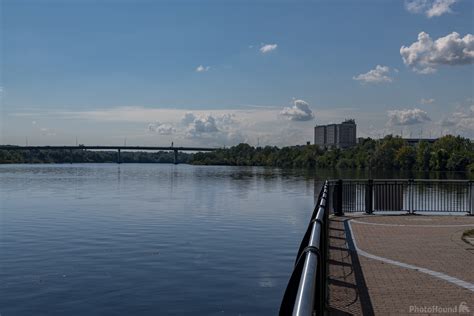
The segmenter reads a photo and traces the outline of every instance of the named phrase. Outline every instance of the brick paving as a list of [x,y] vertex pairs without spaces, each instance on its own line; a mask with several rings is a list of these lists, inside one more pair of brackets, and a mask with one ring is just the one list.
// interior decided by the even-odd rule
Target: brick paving
[[343,217],[333,217],[330,222],[330,250],[329,273],[329,298],[330,314],[335,315],[342,315],[346,314],[359,315],[371,315],[372,308],[361,270],[357,255],[349,248],[344,223],[347,218]]
[[[448,313],[456,308],[464,301],[474,316],[474,292],[424,273],[358,255],[349,247],[350,241],[346,233],[344,222],[352,219],[351,224],[355,240],[359,248],[371,254],[443,273],[474,284],[474,247],[460,239],[463,231],[474,227],[474,217],[457,216],[375,216],[341,217],[331,218],[330,259],[330,314],[377,315],[427,315],[420,308],[444,308],[444,310],[431,311],[430,315]],[[431,227],[437,225],[466,225],[471,223],[473,227]],[[410,225],[408,226],[387,226],[362,224],[355,221],[388,225]]]

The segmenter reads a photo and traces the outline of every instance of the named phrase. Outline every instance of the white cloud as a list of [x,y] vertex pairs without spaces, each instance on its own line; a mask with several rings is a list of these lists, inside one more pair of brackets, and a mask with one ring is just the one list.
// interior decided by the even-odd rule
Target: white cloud
[[278,45],[276,44],[262,44],[261,49],[260,47],[260,52],[264,54],[268,53],[277,49]]
[[450,127],[454,128],[454,133],[459,134],[457,133],[463,132],[466,134],[472,134],[474,131],[474,104],[469,107],[461,107],[459,108],[449,116],[440,121],[440,125],[444,127]]
[[426,0],[406,0],[405,3],[405,9],[411,13],[423,13],[426,9],[428,6],[428,1]]
[[422,98],[420,101],[420,103],[424,105],[431,104],[435,102],[435,99],[433,98]]
[[183,117],[182,116],[181,122],[186,126],[192,123],[193,123],[196,118],[196,116],[191,112],[186,112]]
[[217,116],[217,122],[220,124],[225,126],[234,124],[238,123],[236,119],[236,115],[233,113],[225,113]]
[[232,128],[240,124],[236,119],[236,115],[233,113],[225,113],[216,115],[208,114],[200,114],[196,115],[192,112],[186,112],[182,118],[180,123],[185,127],[187,136],[197,136],[204,133],[230,132]]
[[[314,136],[314,121],[310,120],[297,123],[280,114],[282,107],[269,104],[256,105],[249,107],[238,106],[224,109],[199,109],[194,108],[180,109],[163,107],[144,107],[138,106],[97,108],[92,110],[72,111],[63,111],[56,109],[47,110],[40,112],[17,112],[6,114],[4,130],[10,133],[2,135],[5,143],[24,144],[24,137],[16,135],[22,135],[24,124],[31,128],[31,121],[36,120],[41,127],[50,125],[64,132],[59,133],[48,140],[50,144],[70,144],[78,134],[83,144],[123,144],[123,138],[127,137],[128,142],[140,145],[155,145],[168,144],[172,138],[176,146],[231,146],[243,141],[256,146],[259,139],[260,146],[285,146],[305,143],[312,140]],[[363,112],[358,105],[353,107],[341,107],[336,106],[318,107],[317,118],[321,123],[338,122],[345,117],[354,117],[359,125],[358,135],[366,136],[366,127],[373,123],[378,130],[383,127],[386,122],[386,113],[378,111]],[[218,132],[198,133],[186,135],[189,124],[194,122],[195,118],[206,117],[210,114],[214,119]],[[171,125],[174,129],[172,135],[164,135],[157,132],[149,132],[146,128],[150,122],[158,122]],[[187,116],[189,120],[182,120]],[[30,141],[34,140],[29,136]]]
[[199,136],[204,133],[214,133],[219,131],[216,124],[215,118],[211,115],[205,115],[207,116],[202,116],[196,117],[195,115],[193,122],[189,123],[189,124],[186,130],[186,134],[193,137],[198,136]]
[[366,73],[357,75],[353,77],[353,80],[362,81],[360,82],[367,83],[376,83],[391,82],[393,81],[391,77],[389,76],[390,70],[391,69],[387,66],[376,65],[378,66],[374,67],[376,68],[371,70]]
[[431,18],[431,17],[435,17],[440,16],[446,13],[452,13],[450,6],[457,2],[455,1],[457,0],[436,0],[433,4],[431,8],[427,10],[426,15]]
[[199,65],[196,69],[195,71],[198,72],[206,72],[210,70],[210,66],[207,66]]
[[148,131],[153,132],[155,132],[161,135],[170,135],[174,133],[175,131],[175,129],[171,124],[167,123],[161,123],[157,121],[154,123],[150,123],[148,126]]
[[293,106],[289,107],[285,107],[280,113],[280,115],[285,117],[290,120],[295,121],[307,121],[313,119],[314,117],[312,110],[309,108],[309,104],[306,102],[302,100],[294,100],[293,102]]
[[234,145],[246,141],[245,137],[241,133],[239,124],[235,119],[235,114],[229,113],[225,113],[220,115],[214,116],[210,114],[206,114],[196,115],[191,112],[187,112],[181,120],[181,124],[185,124],[184,137],[189,138],[208,144],[219,145]]
[[408,125],[412,125],[426,122],[431,121],[430,117],[428,116],[427,112],[417,108],[412,109],[408,109],[396,110],[388,111],[389,120],[388,124],[391,126],[397,125],[401,126]]
[[422,32],[418,36],[418,41],[413,43],[409,47],[403,46],[399,50],[405,64],[410,67],[416,72],[424,74],[435,73],[439,65],[464,65],[474,63],[474,37],[471,33],[462,37],[456,32],[452,33],[433,41],[428,33]]
[[410,13],[425,14],[428,18],[437,17],[442,15],[446,13],[452,13],[451,6],[457,2],[457,0],[405,0],[405,7]]

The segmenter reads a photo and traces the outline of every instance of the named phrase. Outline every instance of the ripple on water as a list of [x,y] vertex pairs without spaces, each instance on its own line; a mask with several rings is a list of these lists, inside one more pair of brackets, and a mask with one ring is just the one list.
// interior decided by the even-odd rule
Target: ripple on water
[[294,261],[294,257],[313,205],[313,180],[305,176],[267,168],[207,167],[175,165],[91,164],[83,165],[0,166],[0,305],[2,314],[11,315],[47,314],[51,315],[108,314],[239,314],[276,314]]

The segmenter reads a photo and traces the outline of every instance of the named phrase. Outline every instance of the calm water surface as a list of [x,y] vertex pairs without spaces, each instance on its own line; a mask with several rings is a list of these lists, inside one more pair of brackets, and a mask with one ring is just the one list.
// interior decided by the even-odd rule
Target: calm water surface
[[265,168],[201,167],[184,165],[80,164],[74,165],[0,165],[0,315],[114,315],[118,314],[141,315],[222,315],[271,315],[276,314],[294,262],[294,257],[313,208],[315,183],[311,176]]

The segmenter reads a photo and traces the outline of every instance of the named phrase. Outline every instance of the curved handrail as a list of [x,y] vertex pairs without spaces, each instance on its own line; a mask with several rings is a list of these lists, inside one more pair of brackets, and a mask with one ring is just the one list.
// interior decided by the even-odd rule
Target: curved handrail
[[320,314],[324,313],[326,303],[327,291],[327,287],[328,231],[328,212],[327,208],[329,196],[329,184],[327,180],[322,189],[314,212],[297,256],[297,260],[280,308],[280,315],[287,315],[291,314],[295,316],[308,315]]

